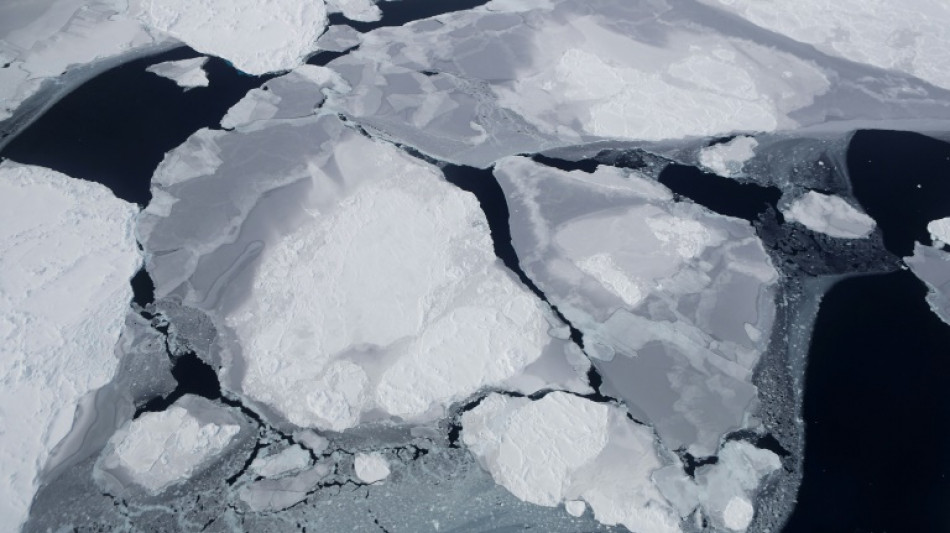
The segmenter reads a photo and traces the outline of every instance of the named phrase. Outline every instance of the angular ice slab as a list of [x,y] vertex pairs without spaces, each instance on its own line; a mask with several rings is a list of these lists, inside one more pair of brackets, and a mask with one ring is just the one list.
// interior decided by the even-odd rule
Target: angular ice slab
[[208,86],[209,82],[207,75],[203,68],[208,59],[207,57],[200,57],[196,58],[164,62],[150,66],[146,70],[157,75],[171,80],[181,87],[187,89],[198,87],[204,87]]
[[357,454],[354,460],[354,469],[357,476],[361,481],[368,484],[377,483],[389,477],[391,472],[389,464],[385,457],[378,451],[373,453],[363,453]]
[[905,263],[918,278],[926,283],[930,290],[926,300],[935,314],[950,326],[950,253],[937,248],[915,243],[914,256],[904,258]]
[[141,0],[130,9],[130,15],[136,16],[143,24],[183,42],[199,52],[220,57],[227,60],[240,70],[253,75],[289,70],[302,64],[307,56],[315,49],[316,40],[325,29],[327,18],[326,6],[323,1],[273,0],[265,3],[255,0]]
[[943,218],[933,221],[928,224],[927,229],[931,236],[932,241],[937,245],[937,241],[946,245],[950,245],[950,217]]
[[950,89],[950,48],[946,47],[950,39],[950,8],[944,0],[908,0],[896,3],[885,0],[851,0],[832,2],[825,0],[802,0],[794,2],[763,2],[759,0],[699,0],[705,3],[735,13],[759,26],[815,47],[820,51],[856,62],[907,73],[946,89]]
[[528,393],[549,386],[589,392],[581,365],[568,342],[547,332],[563,325],[495,258],[487,221],[475,197],[446,182],[437,168],[411,157],[389,144],[368,139],[333,115],[277,118],[320,95],[320,86],[292,73],[293,84],[271,83],[273,117],[238,125],[233,132],[201,131],[166,157],[153,178],[154,199],[140,219],[139,229],[158,298],[173,297],[210,315],[221,333],[214,357],[221,360],[223,386],[297,426],[341,431],[367,420],[429,421],[440,417],[446,407],[484,387],[504,386]]
[[0,166],[0,377],[0,512],[5,526],[15,530],[25,518],[34,492],[51,451],[70,430],[78,403],[83,397],[110,382],[119,362],[113,353],[133,294],[129,281],[142,263],[132,231],[138,207],[114,197],[108,189],[98,184],[73,179],[52,170],[5,161]]
[[279,477],[291,472],[298,471],[307,467],[311,464],[311,457],[308,451],[297,445],[293,445],[288,447],[281,451],[265,457],[258,457],[251,463],[250,467],[251,471],[260,476],[270,478]]
[[149,412],[130,422],[112,437],[97,465],[96,474],[109,489],[116,483],[123,485],[133,482],[151,494],[158,494],[170,486],[188,479],[224,450],[241,429],[239,421],[231,413],[200,397],[187,395],[165,410],[157,413]]
[[674,201],[671,193],[662,186],[631,172],[601,165],[593,174],[560,171],[519,156],[500,160],[494,171],[508,199],[513,244],[526,273],[584,336],[584,347],[604,376],[605,389],[626,399],[635,416],[652,424],[669,449],[686,448],[697,457],[713,453],[722,434],[742,426],[756,398],[756,387],[751,384],[752,371],[768,343],[774,317],[774,286],[778,276],[749,222],[714,214],[696,204]]
[[701,149],[699,157],[700,164],[716,174],[725,177],[739,177],[743,175],[743,165],[755,155],[754,149],[759,145],[756,139],[748,136],[739,136],[727,142],[714,145]]
[[793,201],[781,211],[787,220],[799,223],[811,230],[838,238],[855,239],[866,238],[875,230],[876,224],[873,219],[840,197],[821,193],[814,191],[809,191]]
[[488,396],[476,407],[462,416],[462,438],[464,443],[499,484],[524,501],[551,507],[564,503],[571,514],[583,513],[583,501],[590,505],[596,520],[607,525],[621,525],[635,532],[663,533],[680,531],[679,516],[651,480],[652,473],[667,463],[657,453],[652,429],[632,422],[620,408],[560,392],[553,392],[536,401],[493,394]]

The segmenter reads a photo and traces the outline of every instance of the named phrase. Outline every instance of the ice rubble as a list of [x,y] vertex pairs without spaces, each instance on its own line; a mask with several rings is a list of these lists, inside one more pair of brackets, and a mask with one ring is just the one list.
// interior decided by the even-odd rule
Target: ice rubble
[[876,224],[873,219],[840,197],[821,193],[814,191],[808,191],[780,210],[787,220],[799,223],[811,230],[838,238],[855,239],[866,238],[874,231]]
[[513,243],[526,273],[584,336],[585,349],[603,373],[606,389],[626,399],[636,415],[654,425],[668,449],[686,448],[697,457],[713,453],[722,434],[745,425],[746,413],[756,400],[756,389],[751,382],[752,371],[767,345],[774,316],[774,286],[778,276],[752,227],[745,221],[714,214],[697,205],[673,201],[672,194],[662,186],[633,173],[602,165],[592,174],[560,171],[518,156],[499,161],[494,170],[509,202]]
[[914,253],[911,257],[904,258],[905,262],[914,274],[928,286],[929,290],[926,300],[935,314],[946,323],[950,325],[950,254],[936,246],[931,247],[915,242]]
[[73,179],[49,169],[7,162],[0,163],[0,352],[0,426],[0,470],[5,478],[0,485],[0,513],[8,527],[15,529],[24,520],[41,473],[53,449],[69,431],[78,402],[89,393],[108,383],[119,364],[114,351],[132,295],[129,281],[142,263],[132,231],[137,207],[114,197],[109,190],[98,184]]
[[758,142],[755,138],[746,136],[739,136],[727,142],[713,145],[701,149],[699,159],[701,165],[711,171],[723,177],[738,177],[743,176],[743,165],[755,155],[754,149],[758,146]]
[[131,421],[111,438],[97,465],[97,476],[106,477],[105,484],[110,484],[113,478],[123,485],[129,480],[152,494],[158,494],[170,486],[188,479],[224,450],[240,431],[239,421],[231,414],[203,398],[187,395],[164,411],[154,413],[148,412]]
[[181,87],[187,89],[208,86],[209,82],[207,75],[203,68],[208,59],[207,56],[183,60],[163,62],[150,66],[146,70],[157,75],[171,80]]
[[822,52],[885,69],[905,72],[946,89],[950,89],[950,51],[945,45],[950,39],[950,6],[944,0],[913,0],[897,3],[886,0],[870,0],[829,2],[825,0],[803,0],[791,3],[750,0],[700,0],[705,3],[733,12],[761,27],[814,46]]
[[385,457],[379,452],[371,453],[360,453],[355,456],[354,461],[354,469],[357,477],[365,483],[377,483],[389,477],[391,472],[389,464]]
[[570,343],[547,334],[557,321],[495,258],[486,220],[475,198],[444,181],[437,169],[408,156],[389,144],[367,139],[330,114],[284,120],[320,92],[318,85],[293,72],[294,83],[272,83],[270,91],[278,96],[267,118],[236,126],[234,132],[201,131],[166,157],[153,178],[153,200],[140,219],[139,229],[158,298],[173,295],[212,316],[222,332],[221,349],[223,386],[271,409],[296,426],[342,431],[363,421],[389,417],[418,421],[438,419],[445,407],[486,386],[504,386],[529,393],[549,385],[589,393],[584,374],[588,366],[569,353]]

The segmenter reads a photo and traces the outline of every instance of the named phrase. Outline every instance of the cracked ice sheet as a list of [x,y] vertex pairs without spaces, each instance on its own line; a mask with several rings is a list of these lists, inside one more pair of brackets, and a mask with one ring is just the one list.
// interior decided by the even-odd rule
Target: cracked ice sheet
[[759,26],[815,47],[822,52],[857,62],[910,74],[942,88],[950,89],[950,4],[942,0],[911,0],[900,2],[885,0],[850,0],[833,2],[826,0],[803,0],[792,3],[774,2],[763,2],[759,0],[699,0],[704,3],[735,13]]
[[838,196],[824,194],[812,190],[795,199],[780,212],[790,221],[799,223],[813,231],[825,234],[832,237],[850,239],[859,239],[868,237],[876,227],[875,221],[863,212]]
[[28,2],[7,2],[0,4],[0,65],[11,63],[7,68],[0,68],[0,120],[8,118],[21,103],[39,90],[43,81],[61,76],[68,67],[85,64],[153,46],[163,41],[154,38],[137,22],[120,16],[120,7],[114,2],[106,0],[32,0]]
[[925,282],[929,289],[926,299],[933,312],[943,321],[950,326],[950,254],[936,246],[931,247],[915,242],[914,254],[903,259],[911,270],[921,281]]
[[684,447],[697,456],[711,455],[723,433],[745,426],[747,413],[756,400],[756,388],[750,383],[752,371],[767,345],[774,317],[774,286],[778,276],[759,240],[748,222],[718,215],[692,203],[673,202],[671,193],[663,187],[636,174],[601,165],[595,173],[567,172],[537,164],[526,158],[514,157],[500,161],[494,170],[510,204],[512,241],[525,272],[584,335],[585,346],[604,377],[606,389],[625,398],[636,416],[647,419],[670,450]]
[[137,207],[114,197],[108,189],[100,185],[71,178],[46,168],[19,165],[8,161],[0,164],[0,366],[0,427],[0,469],[5,477],[0,485],[0,514],[7,525],[15,529],[25,518],[31,499],[51,451],[70,430],[77,404],[83,397],[111,381],[118,364],[114,351],[132,295],[129,281],[142,263],[132,231]]
[[[693,24],[660,22],[657,15],[668,9],[662,2],[650,5],[566,0],[526,4],[495,3],[466,12],[457,12],[395,28],[381,28],[367,34],[359,49],[330,63],[356,90],[332,101],[332,106],[365,124],[442,159],[482,167],[503,156],[603,138],[653,140],[708,135],[737,130],[772,130],[797,126],[788,114],[811,104],[814,95],[824,92],[830,85],[824,74],[809,62],[749,41],[722,35]],[[518,13],[495,12],[491,9],[519,9]]]
[[[589,364],[570,352],[571,343],[548,335],[548,330],[561,324],[495,259],[487,223],[475,198],[444,181],[437,169],[414,159],[385,143],[364,138],[332,114],[294,119],[257,120],[228,132],[202,130],[166,157],[153,178],[153,200],[140,219],[139,229],[158,297],[174,296],[209,314],[218,326],[223,385],[299,426],[341,431],[364,421],[394,418],[416,422],[437,419],[448,405],[486,386],[503,386],[526,392],[554,386],[589,393],[584,374]],[[277,115],[319,92],[319,87],[275,84]]]
[[150,66],[145,70],[157,75],[173,81],[179,86],[187,90],[192,88],[208,86],[209,82],[207,75],[203,68],[208,59],[207,57],[199,57],[197,58],[164,62]]

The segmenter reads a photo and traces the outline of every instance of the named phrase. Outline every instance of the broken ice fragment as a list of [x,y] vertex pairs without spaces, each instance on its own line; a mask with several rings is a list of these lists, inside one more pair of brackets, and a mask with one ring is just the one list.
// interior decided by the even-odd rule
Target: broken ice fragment
[[339,12],[348,19],[361,22],[372,22],[380,20],[382,16],[382,12],[373,0],[326,0],[328,11],[332,13]]
[[583,515],[586,509],[586,503],[582,500],[573,500],[565,502],[565,509],[568,514],[575,517],[579,517]]
[[381,453],[377,452],[371,453],[360,453],[355,456],[354,463],[354,469],[357,476],[362,482],[370,484],[379,482],[387,478],[391,472],[388,461]]
[[76,179],[42,167],[28,166],[6,161],[0,164],[0,428],[0,468],[5,478],[0,487],[0,513],[8,527],[15,530],[26,517],[31,500],[47,464],[52,449],[69,433],[79,401],[112,380],[119,362],[114,352],[133,293],[129,282],[142,263],[132,232],[138,207],[115,197],[105,186]]
[[292,445],[276,453],[263,457],[258,457],[250,464],[250,470],[256,474],[266,478],[276,478],[291,472],[301,470],[310,465],[311,459],[310,454],[298,445]]
[[950,254],[938,248],[915,243],[913,256],[904,258],[905,262],[911,270],[921,281],[925,282],[929,289],[926,299],[931,309],[941,320],[950,325]]
[[877,225],[873,219],[840,197],[821,193],[814,191],[808,191],[781,211],[789,221],[797,222],[814,231],[838,238],[857,239],[868,237]]
[[946,245],[950,245],[950,217],[940,219],[929,222],[927,227],[928,231],[935,246],[939,246],[938,242]]
[[743,165],[755,155],[754,149],[759,145],[755,138],[746,136],[739,136],[725,143],[716,144],[702,149],[699,158],[700,164],[718,175],[725,177],[737,177],[743,175]]
[[198,87],[204,87],[208,86],[209,82],[207,75],[203,68],[208,59],[207,56],[183,60],[163,62],[150,66],[146,70],[157,75],[171,80],[181,87],[187,89]]
[[318,488],[320,482],[328,476],[331,471],[330,465],[321,463],[299,473],[277,479],[267,479],[256,481],[242,487],[238,492],[238,497],[253,511],[278,511],[294,505],[306,499],[311,492]]

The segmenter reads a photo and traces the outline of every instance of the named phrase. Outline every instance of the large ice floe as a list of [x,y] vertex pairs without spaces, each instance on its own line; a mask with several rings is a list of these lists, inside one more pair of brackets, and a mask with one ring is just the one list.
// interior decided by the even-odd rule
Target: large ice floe
[[254,105],[268,105],[268,120],[234,121],[234,132],[202,130],[166,157],[153,178],[153,200],[142,216],[139,229],[158,297],[174,297],[209,314],[222,332],[220,359],[223,386],[273,410],[293,425],[341,431],[365,421],[393,417],[411,422],[441,418],[445,408],[484,387],[508,385],[525,393],[553,385],[586,392],[585,363],[569,362],[572,345],[547,333],[562,324],[494,256],[488,225],[475,197],[445,182],[438,169],[407,155],[391,145],[362,136],[333,115],[305,116],[321,86],[296,72],[267,84],[274,100]]
[[876,227],[875,221],[869,216],[840,197],[821,193],[814,191],[809,191],[792,201],[782,212],[787,220],[799,223],[813,231],[839,238],[855,239],[868,237]]
[[584,336],[584,346],[602,372],[606,386],[628,402],[636,415],[651,423],[669,449],[685,448],[697,456],[712,454],[723,434],[745,426],[747,413],[756,400],[756,389],[751,382],[752,371],[766,347],[774,318],[774,286],[779,276],[749,222],[712,213],[698,205],[673,201],[672,192],[634,172],[601,166],[592,175],[581,171],[567,172],[535,163],[528,158],[514,157],[499,161],[494,170],[511,206],[512,241],[525,271]]
[[[904,259],[907,265],[916,276],[928,286],[929,290],[926,300],[933,311],[941,320],[950,325],[950,254],[938,246],[929,246],[919,243],[915,243],[914,254]],[[938,240],[938,243],[946,241]]]
[[138,207],[118,199],[102,185],[73,179],[52,170],[5,161],[0,166],[0,363],[0,472],[0,511],[5,527],[14,530],[25,520],[32,496],[54,448],[69,431],[78,407],[88,401],[92,392],[110,382],[119,363],[114,351],[132,295],[129,281],[142,262],[132,231]]

